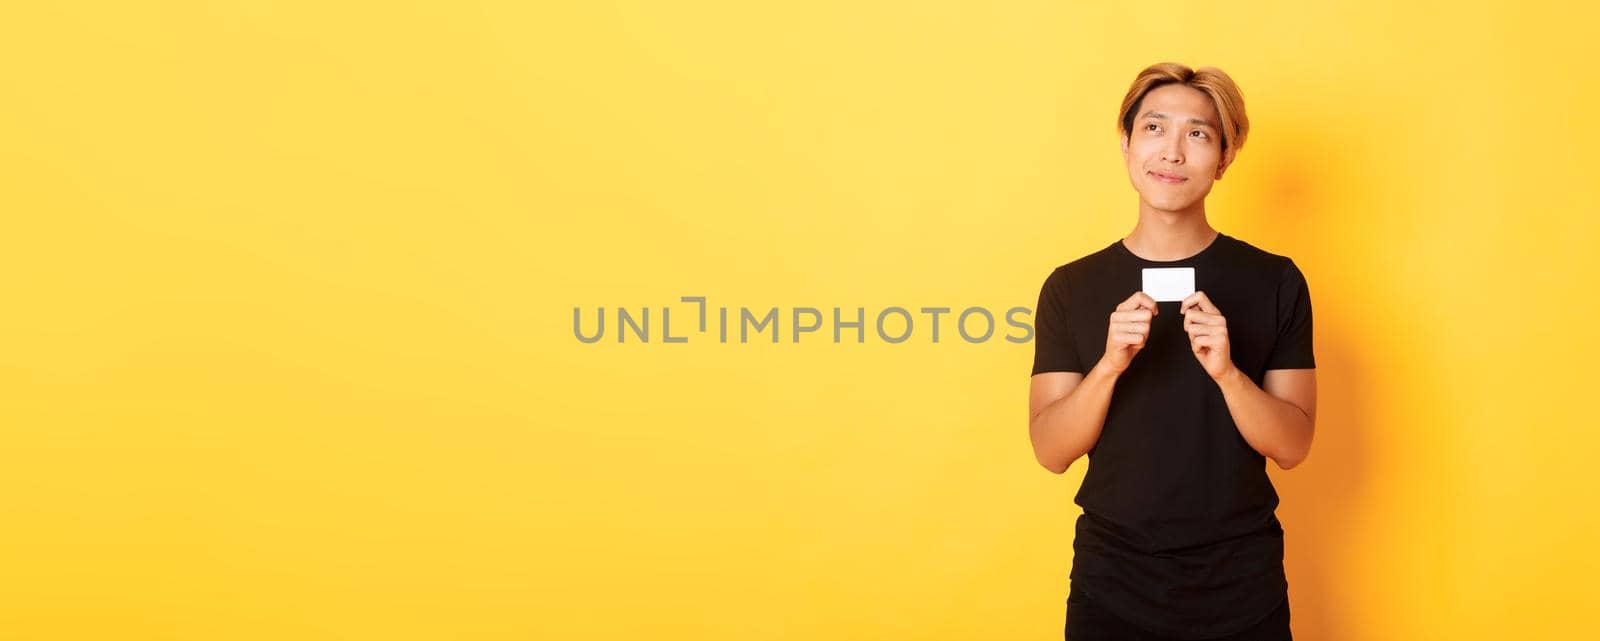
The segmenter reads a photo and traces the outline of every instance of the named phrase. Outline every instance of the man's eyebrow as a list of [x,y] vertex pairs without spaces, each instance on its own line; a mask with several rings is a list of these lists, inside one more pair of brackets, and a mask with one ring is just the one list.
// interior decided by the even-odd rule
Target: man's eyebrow
[[[1215,124],[1208,120],[1196,118],[1191,118],[1187,121],[1191,124],[1195,124],[1205,126],[1215,130],[1219,129]],[[1140,118],[1151,118],[1165,120],[1169,119],[1168,115],[1164,113],[1152,111],[1148,111]]]

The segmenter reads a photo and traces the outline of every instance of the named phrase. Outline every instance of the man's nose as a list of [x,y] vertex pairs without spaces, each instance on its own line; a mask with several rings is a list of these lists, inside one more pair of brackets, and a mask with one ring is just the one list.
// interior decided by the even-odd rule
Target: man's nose
[[1163,160],[1179,164],[1182,164],[1184,160],[1180,146],[1175,137],[1171,142],[1163,148],[1162,153]]

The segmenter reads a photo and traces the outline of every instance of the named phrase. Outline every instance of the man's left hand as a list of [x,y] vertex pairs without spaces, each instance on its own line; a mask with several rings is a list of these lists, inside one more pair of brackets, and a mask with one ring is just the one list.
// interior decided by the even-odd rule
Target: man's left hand
[[1215,380],[1220,379],[1235,367],[1231,359],[1230,348],[1225,318],[1203,291],[1197,291],[1182,301],[1179,312],[1184,316],[1184,328],[1189,337],[1192,352],[1208,374]]

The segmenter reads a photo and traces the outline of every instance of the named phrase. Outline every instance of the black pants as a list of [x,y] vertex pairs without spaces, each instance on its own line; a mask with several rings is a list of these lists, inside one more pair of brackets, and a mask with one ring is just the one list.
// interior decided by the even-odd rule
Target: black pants
[[[1065,641],[1176,641],[1171,638],[1150,632],[1114,615],[1089,598],[1078,589],[1072,587],[1067,602]],[[1292,641],[1289,604],[1286,599],[1283,604],[1260,623],[1237,634],[1220,638],[1215,641]]]

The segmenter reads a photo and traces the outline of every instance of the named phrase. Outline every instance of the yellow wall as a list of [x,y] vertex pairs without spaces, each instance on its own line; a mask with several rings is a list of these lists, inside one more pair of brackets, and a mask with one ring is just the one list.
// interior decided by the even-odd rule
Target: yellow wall
[[1023,414],[1032,344],[942,342],[784,343],[582,344],[572,334],[573,306],[674,307],[674,334],[692,328],[682,296],[705,295],[714,307],[1031,306],[1047,271],[1131,231],[1137,205],[1118,156],[1112,121],[1124,88],[1142,65],[1163,60],[1223,66],[1245,87],[1252,138],[1208,205],[1216,228],[1298,261],[1314,292],[1321,401],[1315,448],[1299,469],[1277,470],[1297,639],[1561,639],[1592,629],[1599,494],[1588,464],[1598,444],[1594,406],[1600,96],[1593,8],[1525,1],[1501,9],[1367,2],[1334,8],[1155,2],[1124,6],[1057,3],[372,3],[334,7],[318,2],[18,4],[0,18],[0,300],[0,639],[1048,639],[1060,637],[1081,464],[1056,477],[1033,462]]

